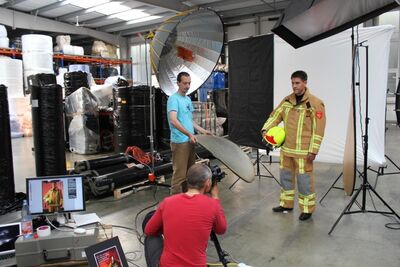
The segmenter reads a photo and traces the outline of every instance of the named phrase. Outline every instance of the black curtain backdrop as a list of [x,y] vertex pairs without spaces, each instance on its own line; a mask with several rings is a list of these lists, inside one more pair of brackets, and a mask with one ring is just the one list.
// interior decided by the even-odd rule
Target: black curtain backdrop
[[260,131],[264,123],[273,109],[273,71],[274,65],[273,61],[274,53],[274,39],[272,34],[268,35],[253,37],[229,42],[229,128],[228,132],[230,140],[240,145],[249,146],[257,148],[265,148],[261,140],[261,136]]

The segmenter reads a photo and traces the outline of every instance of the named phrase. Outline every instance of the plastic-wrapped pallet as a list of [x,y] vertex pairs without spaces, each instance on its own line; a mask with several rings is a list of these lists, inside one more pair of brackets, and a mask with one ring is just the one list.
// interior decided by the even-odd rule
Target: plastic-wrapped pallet
[[53,74],[53,48],[52,37],[44,35],[34,34],[27,34],[22,36],[22,47],[23,59],[24,77],[24,81],[25,87],[28,87],[27,80],[28,76],[40,73]]
[[70,45],[71,41],[71,37],[68,35],[58,35],[57,37],[56,35],[56,40],[57,46],[61,49],[59,50],[63,50],[63,47],[66,45]]
[[0,37],[7,37],[7,31],[5,26],[4,25],[0,25]]
[[105,43],[101,41],[95,41],[93,42],[92,51],[92,55],[94,55],[106,57],[105,55],[107,54],[108,56],[108,51],[107,47]]
[[4,25],[0,25],[0,48],[9,48],[9,40],[7,36],[7,31]]
[[23,88],[23,74],[22,61],[18,59],[14,59],[6,57],[0,57],[0,84],[4,84],[8,87],[7,92],[8,90],[8,98],[17,98],[24,97]]
[[95,96],[91,93],[89,89],[83,87],[66,97],[65,104],[66,112],[66,116],[71,120],[68,128],[69,140],[69,147],[71,152],[82,154],[89,154],[98,153],[100,146],[99,123],[99,114],[97,101]]
[[97,85],[91,86],[91,91],[93,94],[93,95],[97,97],[98,102],[99,106],[104,107],[109,107],[112,102],[113,96],[113,90],[112,92],[113,86],[109,84],[105,84],[103,85]]
[[83,47],[79,46],[65,45],[60,49],[64,54],[73,55],[78,55],[82,56],[84,55],[84,51]]

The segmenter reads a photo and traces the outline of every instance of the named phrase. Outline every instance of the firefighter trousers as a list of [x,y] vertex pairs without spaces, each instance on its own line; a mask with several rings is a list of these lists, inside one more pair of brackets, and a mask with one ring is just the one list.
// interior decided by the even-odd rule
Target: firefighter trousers
[[302,213],[313,213],[315,209],[316,199],[313,170],[313,163],[304,158],[298,158],[285,156],[281,152],[280,161],[280,179],[281,185],[280,202],[280,206],[287,208],[294,208],[295,184],[297,177],[297,185],[299,202],[299,206]]

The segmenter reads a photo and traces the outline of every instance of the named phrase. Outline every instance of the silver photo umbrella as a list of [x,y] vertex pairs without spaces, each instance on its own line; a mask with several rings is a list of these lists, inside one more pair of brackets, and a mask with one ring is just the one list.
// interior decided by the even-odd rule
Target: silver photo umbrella
[[179,72],[185,71],[191,75],[191,87],[187,94],[189,94],[196,90],[207,80],[217,63],[222,51],[224,39],[224,34],[223,23],[220,17],[213,11],[204,9],[202,10],[192,10],[181,13],[165,21],[157,30],[151,43],[150,54],[153,69],[157,77],[160,87],[167,95],[171,95],[177,91],[176,77]]

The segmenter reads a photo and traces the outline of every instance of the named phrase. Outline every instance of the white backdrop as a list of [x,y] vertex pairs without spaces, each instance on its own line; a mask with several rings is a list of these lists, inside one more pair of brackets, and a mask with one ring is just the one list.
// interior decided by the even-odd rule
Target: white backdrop
[[[292,92],[290,76],[295,70],[305,70],[308,75],[308,84],[311,93],[323,100],[326,108],[327,120],[324,139],[317,160],[322,162],[335,163],[343,163],[344,152],[352,93],[351,84],[352,73],[351,46],[351,29],[336,35],[296,50],[276,35],[275,37],[274,68],[274,107],[285,97]],[[383,164],[385,160],[384,140],[385,134],[385,110],[390,39],[394,30],[393,26],[379,26],[359,29],[359,42],[368,41],[364,44],[369,46],[369,115],[370,119],[369,130],[369,145],[368,156],[369,164]],[[363,131],[365,131],[364,119],[365,103],[365,49],[360,49],[361,101]],[[358,164],[362,163],[363,155],[360,128],[360,118],[357,117],[357,154]],[[356,99],[357,106],[356,111],[358,116],[359,108],[358,93]]]

